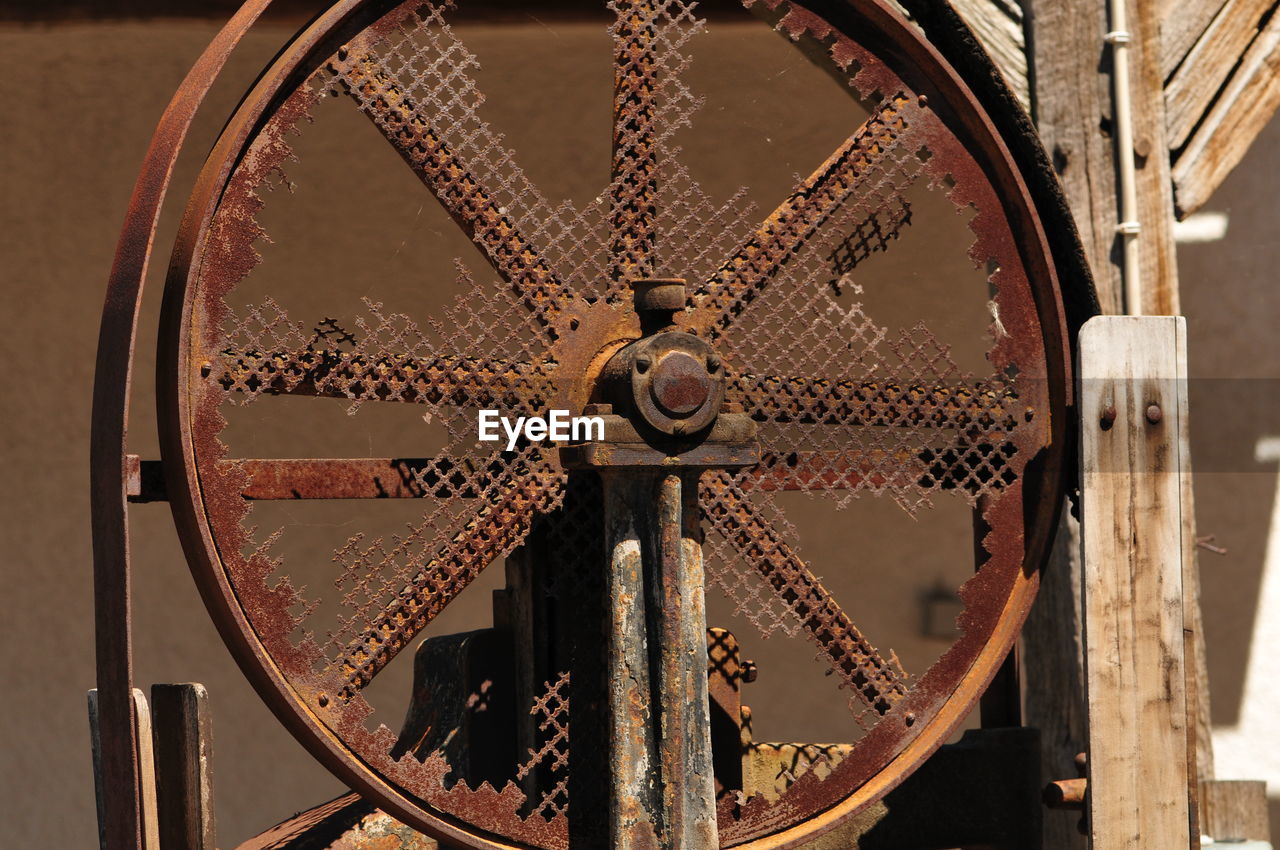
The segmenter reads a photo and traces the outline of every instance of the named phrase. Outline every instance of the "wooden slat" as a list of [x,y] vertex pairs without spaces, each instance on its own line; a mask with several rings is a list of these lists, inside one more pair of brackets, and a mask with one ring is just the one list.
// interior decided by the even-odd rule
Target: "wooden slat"
[[1104,6],[1094,0],[1026,0],[1033,84],[1033,118],[1072,208],[1104,312],[1120,312],[1120,271],[1112,259],[1117,221],[1114,143],[1099,130],[1104,115],[1109,113],[1109,78],[1101,72],[1105,48],[1102,38],[1107,26]]
[[[140,802],[140,850],[160,850],[159,832],[157,822],[157,801],[150,714],[144,694],[135,687],[132,694],[138,744],[139,790]],[[102,765],[102,740],[100,726],[98,689],[90,689],[88,693],[88,705],[98,818],[100,846],[105,850],[108,846],[104,780]]]
[[1189,3],[1184,0],[1163,0],[1161,8],[1162,27],[1160,32],[1161,50],[1161,66],[1163,78],[1169,79],[1199,39],[1224,4],[1226,0],[1199,0]]
[[151,715],[145,696],[141,690],[134,688],[132,691],[137,728],[141,815],[142,819],[143,850],[160,850],[157,796]]
[[1263,17],[1274,5],[1274,0],[1228,0],[1192,48],[1165,87],[1165,106],[1169,149],[1175,150],[1181,147],[1214,101],[1215,97],[1250,44],[1258,34],[1258,26]]
[[[1088,322],[1080,334],[1082,443],[1081,457],[1086,695],[1089,712],[1089,826],[1094,850],[1190,847],[1183,632],[1182,462],[1186,453],[1182,425],[1186,412],[1180,385],[1185,377],[1185,320],[1175,317],[1099,317]],[[1158,422],[1146,414],[1151,404],[1159,405]],[[1114,409],[1113,424],[1104,425],[1104,412]]]
[[1202,206],[1236,165],[1280,105],[1280,14],[1272,18],[1250,46],[1222,92],[1179,156],[1172,172],[1178,211],[1183,218]]
[[953,6],[977,36],[1005,77],[1008,84],[1026,110],[1030,110],[1030,88],[1022,8],[1009,0],[953,0]]
[[202,684],[157,684],[152,686],[153,729],[156,758],[158,821],[161,844],[165,849],[178,848],[185,850],[215,850],[215,839],[211,768],[211,728],[207,692]]
[[1172,230],[1175,219],[1172,194],[1170,190],[1171,168],[1166,135],[1163,89],[1164,78],[1160,66],[1160,39],[1162,12],[1159,0],[1128,0],[1133,13],[1130,23],[1133,33],[1131,60],[1134,151],[1137,158],[1137,218],[1141,226],[1139,241],[1142,304],[1129,306],[1128,312],[1171,317],[1181,313],[1176,260],[1176,246]]
[[[1107,30],[1105,6],[1095,0],[1026,0],[1034,120],[1072,209],[1104,312],[1118,312],[1122,302],[1119,269],[1112,260],[1117,220],[1114,142],[1099,129],[1104,115],[1109,112],[1109,78],[1101,74],[1105,47],[1101,37]],[[1079,522],[1064,510],[1039,593],[1022,634],[1025,689],[1024,722],[1041,730],[1041,784],[1077,777],[1073,758],[1087,746],[1081,644]],[[1045,810],[1043,836],[1045,850],[1077,850],[1087,843],[1076,827],[1081,817],[1077,812]]]
[[1271,841],[1271,833],[1268,811],[1266,782],[1260,781],[1220,781],[1208,781],[1201,786],[1202,814],[1201,823],[1204,834],[1214,838],[1216,842],[1237,841]]

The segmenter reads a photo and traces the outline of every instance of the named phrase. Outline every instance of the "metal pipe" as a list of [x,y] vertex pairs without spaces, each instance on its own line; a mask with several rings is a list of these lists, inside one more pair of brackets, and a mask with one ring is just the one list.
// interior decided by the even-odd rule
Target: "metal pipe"
[[716,809],[710,730],[703,564],[701,546],[697,472],[665,474],[657,484],[657,551],[649,587],[660,603],[651,607],[657,662],[653,671],[655,703],[658,712],[662,787],[663,847],[684,850],[708,850],[717,846]]
[[607,658],[610,791],[609,796],[609,845],[620,850],[657,850],[659,827],[657,805],[656,743],[651,722],[651,695],[643,544],[637,503],[647,495],[639,489],[651,476],[636,476],[610,470],[602,472],[605,518],[609,563],[606,575],[607,596],[611,603],[611,618],[606,635]]
[[1138,237],[1141,230],[1138,214],[1133,136],[1132,101],[1129,71],[1129,45],[1133,36],[1128,32],[1125,0],[1108,0],[1112,29],[1103,39],[1112,46],[1113,62],[1113,105],[1120,190],[1120,205],[1117,229],[1123,241],[1122,276],[1123,280],[1124,310],[1129,315],[1142,315],[1142,288]]
[[609,555],[608,590],[612,608],[608,648],[610,798],[609,815],[610,846],[624,850],[710,850],[718,845],[709,716],[706,631],[697,472],[648,469],[618,470],[602,470]]

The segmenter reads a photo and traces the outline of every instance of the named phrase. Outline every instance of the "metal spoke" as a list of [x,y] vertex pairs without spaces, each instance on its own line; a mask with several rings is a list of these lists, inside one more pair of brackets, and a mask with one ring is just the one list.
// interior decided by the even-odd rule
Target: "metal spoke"
[[988,431],[995,430],[1009,431],[1033,418],[1034,411],[1021,401],[1018,393],[1008,382],[998,381],[936,385],[888,380],[834,380],[823,378],[739,374],[731,377],[726,393],[726,399],[740,404],[757,422],[871,426],[897,426]]
[[555,391],[551,380],[539,366],[529,363],[491,358],[459,356],[421,356],[390,354],[382,355],[307,347],[295,350],[224,350],[216,371],[210,364],[208,378],[220,384],[226,392],[238,392],[251,396],[259,394],[317,396],[361,401],[389,401],[473,408],[495,407],[531,412],[542,412]]
[[654,124],[655,100],[659,63],[655,51],[656,4],[650,0],[620,0],[616,4],[614,110],[612,174],[612,253],[615,277],[620,281],[652,275],[655,208],[654,199],[657,193],[657,149]]
[[1010,460],[1017,452],[1015,444],[1008,441],[975,444],[959,440],[955,446],[945,448],[855,449],[762,452],[760,463],[739,476],[739,485],[744,492],[844,490],[868,490],[875,492],[908,486],[924,491],[936,488],[946,490],[962,489],[972,494],[1002,489],[1016,479]]
[[873,115],[784,201],[738,248],[702,287],[698,315],[694,322],[716,333],[728,328],[742,312],[836,213],[862,216],[862,222],[853,226],[854,234],[885,219],[900,225],[909,219],[894,209],[901,183],[913,179],[921,164],[911,146],[913,119],[920,109],[911,98],[900,93],[886,100]]
[[445,456],[433,458],[348,458],[225,459],[217,462],[219,467],[243,471],[248,482],[240,496],[251,501],[294,500],[437,498],[475,499],[506,471],[506,460],[494,458],[482,463],[466,457]]
[[480,248],[496,271],[505,279],[527,308],[556,334],[568,323],[574,296],[509,213],[495,198],[491,187],[485,186],[471,164],[463,161],[426,114],[407,96],[406,87],[371,53],[362,51],[363,37],[347,47],[346,59],[340,58],[332,65],[341,83],[375,125],[405,159],[467,235]]
[[887,714],[907,693],[907,676],[894,655],[886,660],[867,640],[821,584],[805,563],[765,517],[761,515],[727,472],[712,472],[704,476],[701,489],[704,514],[738,555],[750,565],[789,608],[839,677],[864,703],[879,715]]
[[447,540],[429,556],[413,551],[418,540],[413,534],[383,555],[374,569],[392,564],[400,574],[413,572],[395,598],[367,622],[361,634],[343,649],[338,660],[343,681],[339,694],[345,701],[364,687],[493,561],[506,555],[525,540],[534,517],[553,508],[562,497],[562,479],[547,461],[530,458],[531,466],[522,466],[482,494],[482,504],[474,513],[458,515],[447,529],[431,529],[429,537],[441,536]]

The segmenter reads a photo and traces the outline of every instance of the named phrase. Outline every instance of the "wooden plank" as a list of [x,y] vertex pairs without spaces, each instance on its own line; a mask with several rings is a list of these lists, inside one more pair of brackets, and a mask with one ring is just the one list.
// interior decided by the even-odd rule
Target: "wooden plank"
[[1164,80],[1171,77],[1224,4],[1226,0],[1200,0],[1190,4],[1182,0],[1164,0],[1161,11],[1163,23],[1160,34],[1161,46],[1161,67]]
[[1120,272],[1112,257],[1117,240],[1116,175],[1113,142],[1100,128],[1110,111],[1110,81],[1107,75],[1104,36],[1107,30],[1104,5],[1093,0],[1026,0],[1026,8],[1032,84],[1033,118],[1072,208],[1104,312],[1121,312]]
[[106,824],[103,788],[102,758],[97,689],[90,689],[87,693],[87,702],[95,792],[99,845],[102,850],[106,850]]
[[[1183,455],[1182,502],[1184,559],[1183,563],[1184,639],[1188,711],[1188,745],[1191,774],[1198,779],[1192,790],[1197,800],[1200,782],[1213,778],[1214,770],[1209,682],[1201,605],[1199,558],[1195,520],[1194,480],[1189,452]],[[1184,447],[1190,447],[1189,417],[1182,417],[1180,440]],[[1189,410],[1187,382],[1180,384],[1182,409]]]
[[[1034,121],[1072,209],[1104,312],[1119,312],[1122,304],[1120,272],[1113,259],[1117,224],[1115,155],[1112,141],[1100,129],[1110,109],[1110,81],[1104,73],[1107,23],[1104,5],[1093,0],[1025,0]],[[1077,776],[1073,758],[1087,747],[1081,641],[1079,522],[1064,510],[1039,593],[1021,636],[1025,683],[1024,722],[1041,730],[1041,784]],[[1086,844],[1077,827],[1079,812],[1045,810],[1042,841],[1046,850],[1077,850]]]
[[1219,781],[1205,782],[1201,788],[1202,811],[1201,822],[1204,834],[1214,838],[1216,842],[1239,841],[1271,841],[1271,836],[1266,789],[1266,783],[1262,781]]
[[[140,847],[144,850],[160,850],[157,822],[157,803],[150,716],[145,698],[140,690],[134,688],[132,694],[137,738],[140,793]],[[105,778],[103,774],[99,698],[98,689],[90,689],[88,693],[88,708],[100,847],[104,850],[108,847],[106,812]]]
[[142,839],[142,850],[160,850],[156,783],[151,716],[145,696],[141,690],[134,688],[132,692],[137,731]]
[[1274,0],[1228,0],[1192,48],[1165,87],[1165,106],[1169,149],[1176,150],[1182,146],[1213,103],[1217,94],[1257,34],[1262,17],[1274,7]]
[[953,6],[978,37],[986,50],[1005,77],[1009,86],[1025,109],[1030,110],[1030,88],[1022,8],[1008,0],[953,0]]
[[153,735],[156,758],[158,828],[161,846],[168,850],[214,850],[216,846],[211,769],[212,734],[207,692],[203,685],[196,683],[158,684],[152,686]]
[[1178,157],[1172,172],[1178,212],[1182,218],[1200,208],[1237,164],[1280,105],[1280,14],[1272,18],[1251,45],[1207,115]]
[[1175,219],[1171,185],[1171,166],[1166,135],[1163,88],[1164,79],[1160,65],[1160,39],[1162,12],[1160,0],[1128,0],[1133,11],[1130,23],[1133,30],[1131,58],[1134,153],[1137,161],[1136,185],[1138,206],[1137,217],[1142,229],[1138,236],[1142,298],[1141,305],[1129,305],[1127,312],[1146,315],[1172,316],[1181,314],[1177,271],[1176,246],[1172,230]]
[[1185,399],[1179,387],[1185,377],[1185,321],[1178,317],[1095,317],[1080,333],[1082,530],[1086,697],[1089,714],[1089,830],[1094,850],[1189,847],[1187,715],[1184,672],[1182,579],[1184,558],[1182,505]]

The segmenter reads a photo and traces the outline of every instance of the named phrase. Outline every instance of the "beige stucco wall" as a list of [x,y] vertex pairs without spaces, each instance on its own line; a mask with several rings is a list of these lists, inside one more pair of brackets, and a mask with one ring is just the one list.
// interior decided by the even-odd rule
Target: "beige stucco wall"
[[[138,163],[156,118],[191,61],[216,29],[211,23],[157,21],[1,28],[0,55],[5,57],[8,100],[0,137],[0,257],[6,319],[0,349],[9,379],[0,457],[5,482],[0,537],[0,573],[4,580],[0,638],[8,656],[12,682],[0,704],[0,799],[5,800],[5,846],[92,846],[94,821],[84,690],[92,685],[92,598],[87,490],[89,399],[101,297],[115,239]],[[217,813],[224,847],[341,790],[338,783],[310,761],[257,700],[223,649],[198,600],[163,504],[134,510],[137,682],[201,681],[210,689],[214,717]],[[1272,129],[1220,195],[1233,216],[1227,241],[1182,250],[1194,374],[1216,376],[1280,376],[1280,347],[1270,330],[1280,299],[1269,278],[1280,252],[1270,232],[1271,174],[1265,168],[1280,155],[1280,129]],[[1202,470],[1198,484],[1201,528],[1232,550],[1227,557],[1204,556],[1204,587],[1216,722],[1229,723],[1237,716],[1274,487],[1274,469],[1251,468],[1239,452]],[[863,627],[901,627],[900,655],[925,657],[937,649],[916,635],[917,596],[949,567],[896,510],[870,504],[859,522],[869,529],[863,563],[892,566]],[[197,125],[191,151],[205,151],[243,88],[289,31],[270,25],[248,39]],[[1269,408],[1245,418],[1217,410],[1195,418],[1196,443],[1237,445],[1250,459],[1256,438],[1280,432],[1280,422]],[[132,444],[144,458],[157,454],[149,397],[158,291],[153,279],[142,324]],[[748,697],[758,716],[774,716],[779,738],[793,730],[784,720],[809,713],[782,688],[769,686],[773,649],[760,646],[761,690]],[[819,564],[839,561],[844,543],[823,528],[842,519],[802,511],[809,555]],[[962,542],[968,517],[961,511],[941,533]],[[180,166],[175,185],[189,185],[198,162],[190,155]],[[175,212],[170,208],[158,245],[171,244]]]

